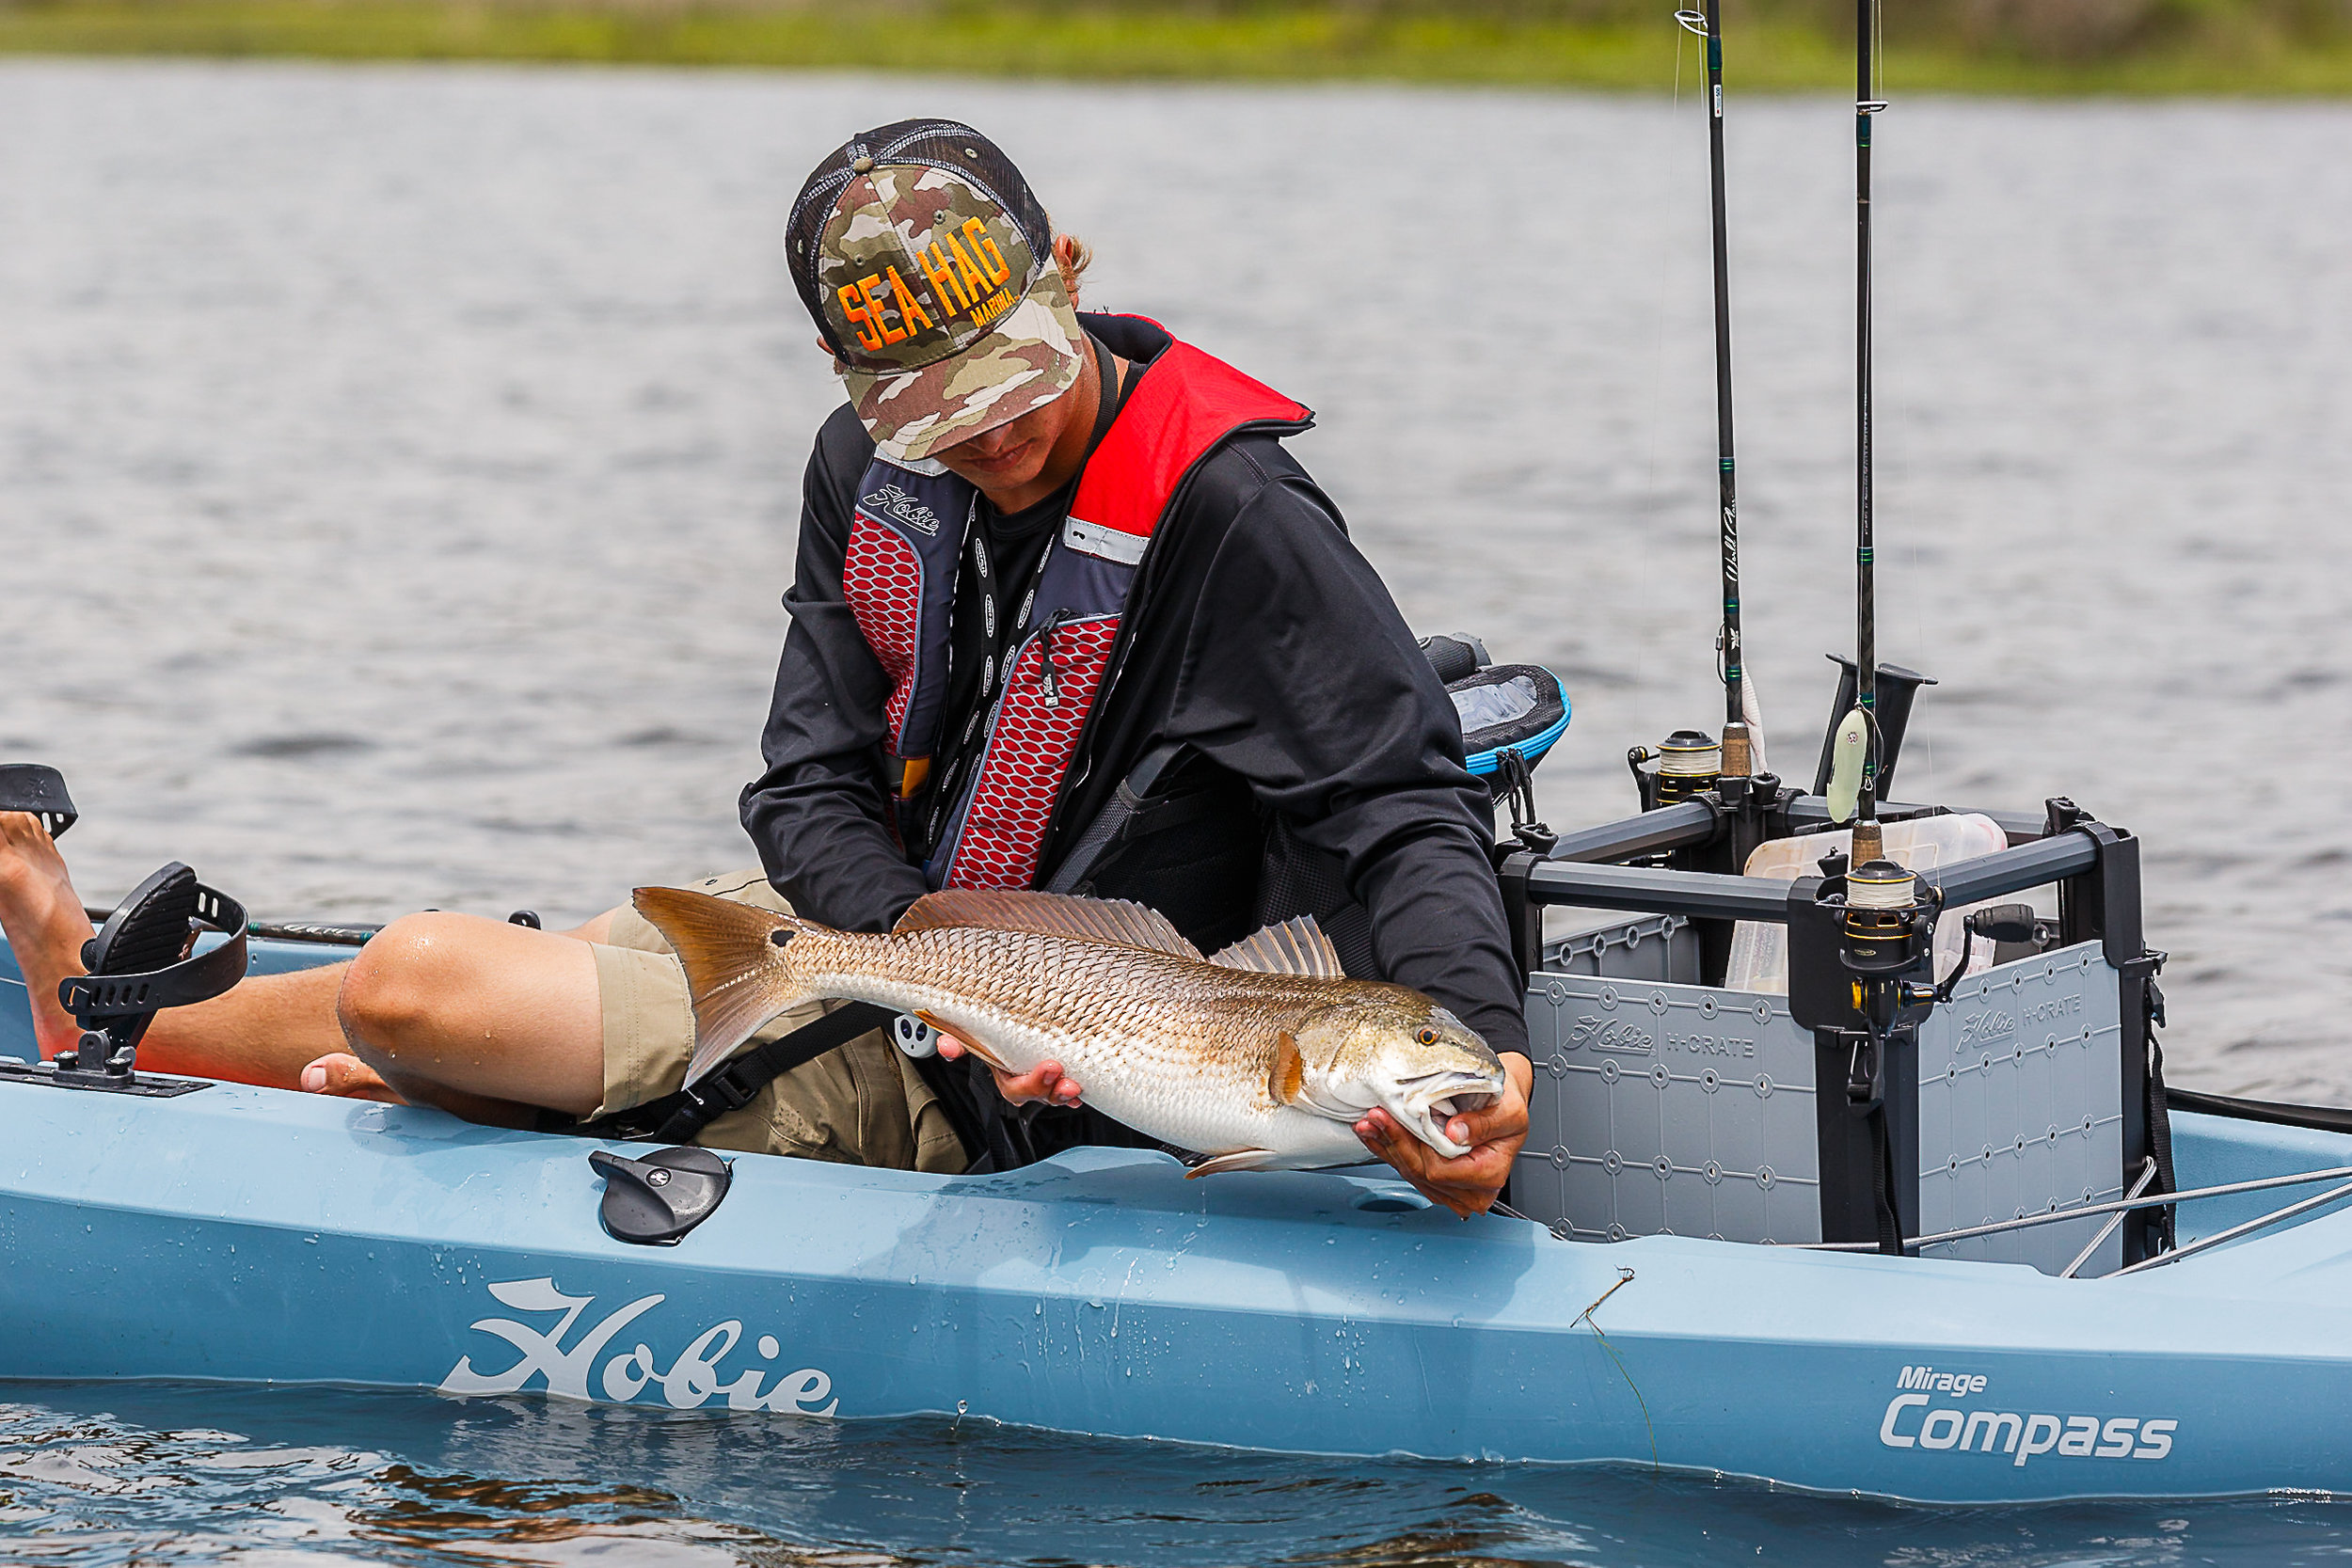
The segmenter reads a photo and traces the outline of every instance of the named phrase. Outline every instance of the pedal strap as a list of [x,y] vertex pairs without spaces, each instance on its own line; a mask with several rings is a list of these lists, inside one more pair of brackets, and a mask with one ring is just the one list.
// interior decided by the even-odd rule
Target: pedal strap
[[[209,1000],[232,989],[248,969],[247,916],[240,901],[200,883],[188,866],[174,861],[149,877],[114,911],[97,936],[84,945],[83,961],[92,973],[68,977],[59,985],[59,1001],[86,1033],[104,1037],[105,1062],[76,1060],[80,1072],[129,1073],[130,1058],[156,1011]],[[192,953],[197,937],[203,927],[225,934],[228,940],[207,952]]]
[[736,1056],[697,1083],[654,1101],[607,1117],[575,1124],[568,1130],[581,1135],[675,1144],[688,1143],[716,1118],[746,1106],[773,1080],[872,1030],[889,1026],[894,1011],[871,1004],[851,1002],[782,1037]]
[[53,838],[59,837],[79,819],[60,771],[44,764],[0,764],[0,812],[21,812],[37,816]]

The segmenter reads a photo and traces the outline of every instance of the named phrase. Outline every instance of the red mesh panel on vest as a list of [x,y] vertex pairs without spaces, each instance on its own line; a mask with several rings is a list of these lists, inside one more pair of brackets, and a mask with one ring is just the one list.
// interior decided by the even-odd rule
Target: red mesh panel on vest
[[1043,654],[1042,638],[1032,638],[1017,657],[987,749],[985,761],[945,884],[949,887],[1027,889],[1031,886],[1055,801],[1104,670],[1120,622],[1114,616],[1073,623],[1056,629],[1053,640],[1060,673],[1057,706],[1046,706],[1040,683]]
[[886,708],[887,732],[894,755],[900,741],[908,705],[914,691],[922,586],[922,563],[911,546],[893,530],[860,515],[854,521],[845,556],[843,589],[862,636],[895,686]]

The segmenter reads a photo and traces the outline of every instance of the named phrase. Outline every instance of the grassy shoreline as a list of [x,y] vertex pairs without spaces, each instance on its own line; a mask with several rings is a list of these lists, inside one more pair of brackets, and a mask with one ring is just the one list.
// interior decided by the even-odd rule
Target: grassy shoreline
[[[0,6],[0,54],[527,62],[886,70],[1074,79],[1366,80],[1661,91],[1675,83],[1678,32],[1663,14],[1644,24],[1467,12],[1391,13],[1314,2],[1217,11],[1159,4],[1050,7],[975,5],[649,10],[558,5],[506,6],[443,0],[50,0]],[[1892,89],[1989,94],[2352,96],[2352,38],[2296,42],[2251,31],[2218,42],[2209,36],[2098,59],[2055,59],[1934,42],[1889,47],[1884,80]],[[1745,90],[1851,90],[1850,45],[1803,22],[1764,18],[1731,35],[1731,81]],[[1679,55],[1686,87],[1701,68],[1695,40]]]

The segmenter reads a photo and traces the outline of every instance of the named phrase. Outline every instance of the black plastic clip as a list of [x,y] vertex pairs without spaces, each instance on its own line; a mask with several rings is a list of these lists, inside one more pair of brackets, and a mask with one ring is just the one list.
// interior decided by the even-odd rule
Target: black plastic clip
[[1846,1095],[1850,1109],[1858,1114],[1866,1114],[1877,1108],[1884,1096],[1881,1073],[1881,1052],[1875,1040],[1866,1035],[1854,1039],[1848,1070]]
[[1497,781],[1508,804],[1513,833],[1521,847],[1538,857],[1548,856],[1558,842],[1559,835],[1535,817],[1536,807],[1533,788],[1533,766],[1518,747],[1505,747],[1497,753]]
[[690,1146],[660,1149],[640,1161],[601,1149],[590,1152],[589,1162],[607,1180],[599,1215],[604,1229],[616,1240],[633,1244],[673,1245],[715,1212],[731,1187],[729,1164],[708,1149]]

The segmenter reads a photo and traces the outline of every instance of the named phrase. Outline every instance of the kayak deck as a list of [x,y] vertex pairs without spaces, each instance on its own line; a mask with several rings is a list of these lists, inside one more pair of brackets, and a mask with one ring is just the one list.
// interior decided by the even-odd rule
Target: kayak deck
[[[1263,1173],[1191,1180],[1164,1154],[1084,1148],[1014,1173],[957,1179],[739,1154],[725,1203],[675,1247],[628,1246],[600,1229],[594,1141],[473,1126],[438,1113],[221,1084],[165,1101],[0,1081],[0,1377],[324,1382],[850,1417],[951,1413],[1072,1432],[1320,1453],[1659,1465],[1938,1501],[2201,1495],[2352,1486],[2352,1458],[2334,1423],[2352,1396],[2352,1354],[2340,1304],[2352,1274],[2352,1218],[2339,1205],[2172,1265],[2113,1279],[2062,1280],[2010,1265],[1806,1251],[1661,1236],[1611,1244],[1568,1242],[1512,1218],[1458,1222],[1397,1181],[1354,1173]],[[2183,1187],[2352,1164],[2352,1136],[2183,1115],[2174,1134]],[[2268,1212],[2301,1191],[2217,1197],[2184,1211],[2184,1243]],[[257,950],[257,969],[316,958]]]
[[[437,1113],[219,1085],[168,1101],[0,1085],[9,1158],[0,1167],[0,1376],[334,1382],[856,1416],[953,1412],[1076,1432],[1318,1452],[1670,1465],[1931,1499],[2206,1493],[2344,1485],[2344,1447],[2297,1429],[2293,1411],[2341,1411],[2352,1382],[2339,1301],[2352,1220],[2338,1212],[2140,1276],[2066,1282],[2010,1266],[1793,1252],[1662,1236],[1614,1245],[1562,1243],[1520,1221],[1456,1222],[1394,1181],[1297,1172],[1192,1181],[1165,1155],[1089,1148],[1009,1175],[951,1179],[745,1155],[722,1210],[675,1248],[632,1248],[602,1234],[584,1141],[473,1127]],[[1917,1367],[1987,1380],[1960,1412],[2175,1426],[2114,1456],[1993,1453],[2011,1423],[1942,1449],[1897,1446],[1929,1406],[1889,1408]],[[2348,1139],[2181,1118],[2184,1180],[2344,1162]]]

